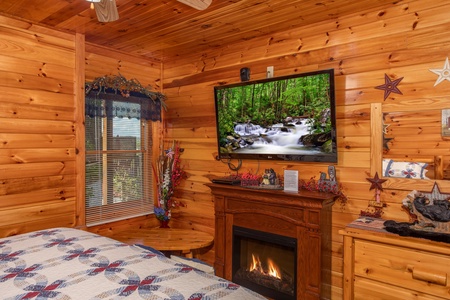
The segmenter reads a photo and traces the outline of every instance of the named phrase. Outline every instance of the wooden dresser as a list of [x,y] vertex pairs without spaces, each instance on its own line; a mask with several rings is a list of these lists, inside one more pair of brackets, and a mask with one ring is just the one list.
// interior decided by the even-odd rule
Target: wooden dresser
[[361,228],[357,226],[351,226],[354,222],[339,232],[344,235],[344,300],[354,299],[399,300],[407,300],[450,299],[450,244],[430,241],[425,239],[404,237],[376,228]]

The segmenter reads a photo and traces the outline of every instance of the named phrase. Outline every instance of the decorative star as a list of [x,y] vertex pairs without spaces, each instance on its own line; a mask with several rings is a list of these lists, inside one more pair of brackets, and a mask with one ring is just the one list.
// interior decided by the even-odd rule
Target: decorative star
[[387,138],[383,137],[383,148],[387,150],[390,150],[388,143],[392,140],[394,139],[392,138]]
[[437,200],[445,200],[449,198],[450,198],[450,194],[444,193],[441,192],[437,183],[436,181],[434,184],[431,192],[422,192],[423,195],[432,201]]
[[374,177],[375,178],[366,178],[370,183],[371,181],[371,185],[369,190],[376,189],[383,191],[382,184],[383,183],[388,180],[384,179],[380,179],[377,172],[376,173]]
[[403,77],[397,79],[392,81],[386,73],[385,75],[385,84],[378,86],[374,87],[377,89],[384,90],[384,100],[386,100],[390,94],[391,93],[393,93],[402,94],[402,93],[398,88],[397,86],[403,78]]
[[387,131],[387,128],[392,124],[385,124],[383,120],[383,133],[385,134],[389,133]]
[[443,69],[428,69],[432,72],[438,75],[440,75],[439,76],[434,85],[435,86],[436,86],[443,81],[446,80],[450,81],[450,66],[448,56],[445,61]]

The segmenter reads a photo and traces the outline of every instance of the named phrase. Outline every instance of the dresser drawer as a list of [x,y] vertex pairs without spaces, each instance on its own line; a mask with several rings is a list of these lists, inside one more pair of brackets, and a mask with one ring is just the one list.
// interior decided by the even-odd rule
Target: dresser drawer
[[442,300],[446,298],[444,298],[428,295],[404,288],[402,288],[373,280],[368,279],[356,276],[355,278],[355,282],[354,299],[375,300]]
[[[354,242],[354,275],[364,278],[374,280],[394,286],[422,292],[419,294],[427,294],[432,295],[446,299],[450,299],[450,257],[434,253],[421,251],[416,249],[404,248],[386,244],[381,244],[376,242],[356,239]],[[432,298],[423,298],[426,299],[434,299]],[[361,299],[357,297],[354,299]]]

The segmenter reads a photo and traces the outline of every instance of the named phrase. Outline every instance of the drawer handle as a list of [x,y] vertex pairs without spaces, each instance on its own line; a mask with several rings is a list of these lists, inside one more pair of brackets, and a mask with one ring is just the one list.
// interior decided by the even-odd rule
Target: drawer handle
[[408,272],[409,270],[412,274],[412,278],[414,279],[423,281],[436,284],[438,285],[445,286],[447,285],[447,273],[443,272],[438,272],[430,270],[426,270],[422,269],[412,266],[408,266]]

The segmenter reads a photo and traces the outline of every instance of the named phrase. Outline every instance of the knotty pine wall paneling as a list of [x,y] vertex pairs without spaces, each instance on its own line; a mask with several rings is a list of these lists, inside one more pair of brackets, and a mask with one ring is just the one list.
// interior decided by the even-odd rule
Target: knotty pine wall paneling
[[55,226],[75,226],[76,218],[76,193],[75,188],[77,172],[76,168],[75,125],[74,113],[75,107],[74,75],[75,71],[75,36],[68,34],[54,31],[37,26],[32,26],[26,22],[0,17],[0,103],[0,237]]
[[[38,26],[16,19],[0,16],[0,118],[0,236],[7,236],[47,228],[61,226],[84,228],[84,83],[100,76],[121,74],[129,79],[135,78],[144,86],[151,85],[153,90],[161,91],[161,62],[144,60],[104,48],[85,44],[83,35],[79,34],[73,35]],[[153,216],[142,217],[87,229],[94,232],[104,233],[133,226],[140,227],[155,226],[157,222]],[[161,134],[160,123],[153,125],[153,134],[156,138],[153,148],[157,151]]]
[[[374,199],[374,192],[366,178],[373,178],[375,171],[380,169],[382,150],[380,135],[382,121],[370,119],[382,117],[384,111],[424,111],[439,108],[449,107],[450,82],[445,81],[434,87],[437,75],[428,70],[432,68],[442,68],[446,58],[450,53],[450,3],[446,1],[400,1],[391,5],[335,19],[331,15],[329,20],[306,27],[296,28],[260,39],[249,39],[225,48],[213,48],[203,53],[192,53],[164,59],[163,88],[169,99],[169,110],[166,116],[164,136],[180,140],[185,151],[182,158],[188,177],[181,185],[179,195],[188,206],[179,209],[173,215],[179,226],[214,233],[214,208],[210,189],[204,186],[215,176],[224,176],[232,173],[225,164],[214,159],[217,152],[213,87],[220,84],[239,82],[239,70],[243,67],[251,68],[251,79],[260,79],[265,77],[267,66],[274,66],[274,76],[279,76],[329,68],[335,68],[337,104],[337,127],[339,160],[336,166],[337,177],[348,199],[346,203],[336,203],[333,208],[332,224],[333,232],[332,241],[325,246],[332,259],[331,264],[323,267],[323,278],[332,278],[322,284],[322,295],[324,299],[342,299],[342,238],[337,231],[358,217],[361,211],[367,209],[368,201]],[[286,169],[298,170],[300,179],[318,178],[321,171],[326,171],[326,164],[244,160],[240,172],[251,171],[261,173],[266,168],[272,167],[280,174]],[[406,213],[401,210],[401,201],[415,186],[416,181],[407,181],[403,185],[404,189],[388,188],[403,180],[390,179],[381,196],[386,203],[383,218],[408,221]],[[384,92],[374,88],[385,83],[385,73],[393,80],[404,77],[398,87],[403,94],[392,93],[384,101]],[[416,133],[417,138],[413,151],[422,152],[421,136]],[[207,260],[212,258],[212,251],[202,257]],[[427,143],[432,153],[435,143]]]

